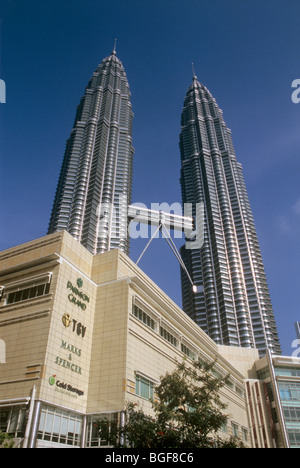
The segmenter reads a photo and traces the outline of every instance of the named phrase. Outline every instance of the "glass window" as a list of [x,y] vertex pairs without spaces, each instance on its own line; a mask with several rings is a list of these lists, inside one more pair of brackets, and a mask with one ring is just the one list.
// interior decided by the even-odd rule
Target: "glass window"
[[10,304],[41,296],[49,293],[50,287],[50,283],[47,283],[29,288],[25,288],[21,290],[12,292],[7,295],[7,297],[6,304]]
[[38,439],[76,446],[80,446],[80,441],[82,422],[82,417],[74,413],[70,413],[61,409],[48,406],[42,407],[38,433]]
[[67,416],[63,414],[62,417],[61,421],[60,436],[61,443],[66,443],[67,439],[68,422],[68,418]]
[[300,429],[296,429],[289,428],[288,431],[288,435],[290,443],[291,448],[300,448]]
[[246,443],[247,441],[248,443],[249,437],[248,429],[244,428],[242,428],[243,438],[243,439]]
[[286,406],[284,406],[283,409],[286,422],[295,422],[300,423],[300,407]]
[[0,409],[0,431],[9,433],[15,437],[23,437],[24,435],[26,423],[25,417],[26,415],[26,406],[16,406],[14,407],[6,407]]
[[239,426],[235,423],[233,423],[231,424],[232,428],[232,433],[234,437],[238,437],[239,435]]
[[45,284],[43,284],[38,286],[37,287],[37,296],[40,296],[44,294],[45,286]]
[[279,391],[281,400],[286,401],[299,401],[300,403],[300,382],[289,382],[279,381],[278,384]]
[[275,374],[278,376],[291,376],[300,377],[300,368],[292,367],[275,367]]
[[184,344],[182,342],[181,344],[181,351],[188,357],[194,360],[195,360],[196,356],[195,352],[194,352]]
[[32,287],[31,289],[30,287],[29,294],[29,298],[34,298],[36,295],[36,289],[37,289],[36,287]]
[[24,413],[20,412],[19,408],[12,408],[10,418],[8,429],[8,433],[17,433],[21,431],[24,426]]
[[5,432],[7,432],[8,421],[9,417],[9,413],[10,413],[9,409],[2,409],[1,407],[0,414],[0,431]]
[[29,293],[30,289],[28,288],[22,291],[22,300],[25,300],[29,298]]
[[174,346],[177,347],[178,345],[178,341],[175,336],[174,336],[165,329],[162,327],[160,327],[160,334],[163,338]]
[[220,428],[221,431],[226,433],[228,432],[228,428],[227,421],[224,421]]
[[15,293],[15,297],[14,302],[19,302],[21,300],[22,292],[23,291],[18,291]]
[[153,398],[154,392],[154,383],[149,380],[139,375],[136,375],[136,387],[135,391],[136,395],[140,396],[143,398],[148,399],[148,400]]
[[98,421],[103,419],[107,421],[109,432],[112,433],[116,431],[118,424],[118,419],[119,413],[112,413],[108,414],[101,414],[88,416],[87,422],[87,426],[86,447],[108,447],[107,441],[103,439],[100,439],[99,434],[99,430]]
[[6,302],[8,304],[10,304],[14,302],[14,299],[15,293],[12,293],[8,294]]
[[235,388],[236,393],[241,396],[243,397],[244,396],[244,392],[243,388],[239,387],[241,386],[236,385]]
[[133,315],[141,321],[146,325],[153,330],[155,330],[155,322],[152,318],[136,305],[133,305],[133,309],[132,311]]

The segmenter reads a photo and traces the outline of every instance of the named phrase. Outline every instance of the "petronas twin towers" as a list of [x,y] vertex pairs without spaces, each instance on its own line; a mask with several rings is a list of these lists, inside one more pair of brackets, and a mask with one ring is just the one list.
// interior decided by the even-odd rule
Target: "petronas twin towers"
[[[181,248],[181,254],[190,277],[181,269],[183,309],[206,333],[219,344],[257,348],[263,355],[268,348],[273,354],[280,354],[280,347],[267,283],[253,219],[240,163],[236,159],[230,132],[224,121],[222,112],[211,94],[197,79],[194,74],[192,84],[187,91],[182,112],[180,141],[182,202],[194,205],[204,203],[204,242],[201,248]],[[133,116],[128,81],[122,64],[114,51],[98,66],[88,84],[78,107],[73,128],[67,143],[55,197],[48,233],[66,230],[94,254],[117,248],[129,253],[128,217],[127,211],[131,201],[133,156],[132,135],[132,124]],[[190,278],[197,289],[197,294],[192,288]]]
[[49,226],[49,233],[61,230],[66,230],[93,254],[100,253],[115,248],[119,248],[128,253],[129,249],[127,214],[127,208],[131,200],[133,151],[132,142],[132,122],[133,116],[128,82],[122,63],[117,57],[114,49],[110,56],[102,61],[94,73],[88,84],[78,107],[73,128],[67,143]]
[[231,134],[224,121],[222,112],[208,89],[197,81],[194,75],[193,82],[187,92],[182,113],[180,141],[181,163],[181,183],[183,203],[204,203],[205,208],[204,223],[204,243],[200,250],[180,249],[183,259],[195,284],[199,286],[197,295],[193,293],[183,271],[182,276],[183,308],[187,314],[197,322],[217,343],[235,346],[254,347],[264,352],[267,348],[276,354],[281,354],[271,302],[256,231],[243,176],[241,164],[237,161],[232,141]]

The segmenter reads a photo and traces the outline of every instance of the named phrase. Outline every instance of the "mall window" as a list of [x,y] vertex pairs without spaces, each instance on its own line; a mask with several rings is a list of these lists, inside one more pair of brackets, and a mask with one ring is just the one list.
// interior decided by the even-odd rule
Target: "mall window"
[[31,287],[12,292],[7,295],[7,299],[6,304],[11,304],[41,296],[48,294],[50,289],[50,283],[46,283],[40,285]]
[[181,344],[181,350],[185,355],[193,360],[197,359],[196,358],[196,356],[195,352],[192,351],[189,347],[182,343]]
[[232,435],[235,437],[239,437],[239,428],[238,424],[232,422],[231,425],[232,431]]
[[136,382],[135,393],[136,395],[149,400],[153,398],[154,394],[154,383],[146,378],[138,374],[136,376]]
[[243,440],[244,442],[248,442],[249,440],[249,433],[248,429],[244,428],[242,428]]
[[239,396],[244,397],[244,391],[242,387],[238,385],[235,385],[235,390],[236,392]]
[[288,435],[291,449],[292,448],[300,448],[300,430],[296,428],[292,429],[288,429]]
[[4,299],[3,305],[13,304],[19,302],[33,299],[44,295],[49,294],[52,275],[51,271],[42,274],[24,278],[18,281],[15,281],[2,285],[2,296]]
[[38,439],[63,444],[74,446],[80,446],[80,438],[82,429],[82,418],[80,415],[57,408],[49,406],[44,406],[41,411],[38,434]]
[[279,381],[278,384],[279,391],[281,400],[286,401],[295,401],[300,402],[300,382],[287,382]]
[[227,421],[224,421],[221,426],[220,429],[222,432],[227,433],[228,431],[228,426]]
[[283,408],[285,420],[287,422],[293,422],[300,423],[300,407],[294,406],[284,406]]
[[20,405],[21,406],[3,407],[0,408],[0,431],[5,432],[15,437],[24,437],[26,422],[26,406]]
[[133,315],[137,318],[147,326],[153,330],[155,330],[155,322],[150,316],[137,306],[135,305],[133,305],[133,309],[132,311]]
[[87,428],[86,447],[109,447],[108,442],[105,440],[100,438],[99,433],[99,423],[98,425],[99,420],[105,420],[108,426],[108,430],[110,434],[116,433],[118,427],[119,419],[119,413],[112,413],[108,414],[100,414],[88,416],[87,424]]
[[300,377],[300,370],[299,368],[291,367],[275,367],[275,375],[278,376],[285,376]]
[[178,346],[178,342],[177,338],[165,329],[166,328],[160,327],[160,336],[161,336],[167,341],[171,344],[176,347]]

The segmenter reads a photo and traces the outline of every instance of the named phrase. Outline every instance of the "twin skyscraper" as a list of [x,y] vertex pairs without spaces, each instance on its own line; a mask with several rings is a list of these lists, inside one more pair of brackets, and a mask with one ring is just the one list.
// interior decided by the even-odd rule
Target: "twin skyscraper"
[[[280,345],[261,254],[241,166],[236,157],[230,131],[225,124],[222,111],[207,88],[199,82],[194,74],[192,83],[187,92],[182,110],[180,141],[182,204],[189,203],[196,208],[197,204],[204,204],[203,232],[205,237],[201,248],[189,249],[182,247],[181,255],[189,275],[181,268],[182,295],[183,309],[217,344],[257,348],[262,355],[268,350],[274,354],[281,354]],[[131,202],[133,157],[132,134],[133,115],[127,78],[122,64],[114,49],[110,56],[104,59],[93,74],[77,109],[74,125],[67,143],[53,206],[48,233],[65,229],[94,255],[117,247],[129,254],[128,207]],[[190,279],[197,288],[197,293],[193,290]]]
[[133,115],[128,82],[122,63],[117,57],[114,49],[110,56],[104,59],[93,74],[77,109],[74,125],[67,143],[57,188],[48,233],[62,230],[66,230],[93,254],[101,253],[116,248],[129,252],[129,242],[127,224],[127,207],[131,202],[132,182],[132,167],[134,151],[132,145],[132,125]]

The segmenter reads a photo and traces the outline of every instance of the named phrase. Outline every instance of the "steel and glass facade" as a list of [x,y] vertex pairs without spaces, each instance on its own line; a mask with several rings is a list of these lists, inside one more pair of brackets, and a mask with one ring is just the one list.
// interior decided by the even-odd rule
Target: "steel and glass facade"
[[269,405],[269,410],[271,425],[271,430],[277,447],[292,448],[300,448],[300,359],[297,357],[271,355],[268,352],[267,356],[259,360],[255,364],[257,375],[261,382],[264,381],[265,393],[265,399]]
[[77,109],[74,125],[67,143],[51,216],[48,233],[66,230],[92,253],[96,254],[116,248],[128,253],[129,247],[127,212],[127,206],[131,203],[133,150],[132,141],[132,125],[133,115],[128,82],[123,66],[114,49],[110,56],[104,59],[93,74]]
[[269,348],[273,353],[280,354],[280,346],[260,249],[243,175],[242,165],[237,161],[232,141],[231,132],[225,124],[222,111],[207,88],[194,77],[185,97],[181,120],[180,148],[181,156],[181,186],[183,203],[204,203],[204,243],[201,249],[181,249],[181,253],[193,281],[198,287],[198,292],[194,294],[186,274],[182,272],[183,309],[204,331],[218,343],[232,346],[255,347],[263,354]]

